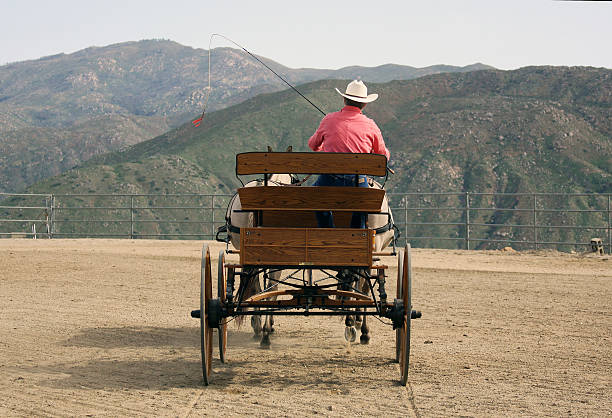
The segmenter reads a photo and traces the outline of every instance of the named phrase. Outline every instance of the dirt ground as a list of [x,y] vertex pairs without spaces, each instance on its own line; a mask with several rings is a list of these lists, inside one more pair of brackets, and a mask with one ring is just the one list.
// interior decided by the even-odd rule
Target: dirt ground
[[[368,346],[343,342],[344,321],[336,317],[278,317],[271,350],[261,350],[248,325],[229,327],[228,364],[221,364],[215,347],[211,387],[202,387],[198,321],[189,317],[190,310],[199,308],[199,272],[202,242],[189,241],[101,240],[42,240],[0,239],[0,416],[219,416],[246,415],[271,416],[450,416],[548,415],[612,416],[612,257],[593,257],[546,252],[530,253],[429,250],[413,249],[413,306],[423,312],[423,318],[413,321],[409,386],[399,386],[399,367],[394,362],[394,330],[371,317],[372,340]],[[388,259],[390,277],[396,277],[395,259]],[[213,275],[220,244],[213,244]]]

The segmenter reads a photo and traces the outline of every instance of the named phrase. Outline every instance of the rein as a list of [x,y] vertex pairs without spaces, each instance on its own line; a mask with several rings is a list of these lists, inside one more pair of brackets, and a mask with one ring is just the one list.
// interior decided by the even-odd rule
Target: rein
[[306,182],[312,175],[308,174],[304,179],[300,180],[297,182],[289,184],[277,181],[269,180],[268,181],[275,184],[279,186],[300,186]]

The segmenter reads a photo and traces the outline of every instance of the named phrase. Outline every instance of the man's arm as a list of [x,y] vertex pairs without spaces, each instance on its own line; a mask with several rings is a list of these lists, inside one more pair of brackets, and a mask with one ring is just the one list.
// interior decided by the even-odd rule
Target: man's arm
[[318,151],[322,151],[322,146],[324,137],[322,128],[323,126],[323,121],[321,121],[321,123],[318,128],[317,130],[309,140],[308,143],[309,148],[316,152]]
[[390,161],[390,153],[386,146],[382,136],[382,134],[378,127],[377,126],[375,132],[374,136],[373,145],[372,143],[374,153],[379,154],[385,155],[388,161],[389,159]]

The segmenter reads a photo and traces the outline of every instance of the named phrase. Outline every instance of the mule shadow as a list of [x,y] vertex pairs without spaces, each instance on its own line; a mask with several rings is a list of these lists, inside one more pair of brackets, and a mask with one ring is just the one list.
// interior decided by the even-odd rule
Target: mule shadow
[[199,329],[194,327],[170,328],[172,327],[111,327],[109,328],[91,328],[83,329],[77,334],[64,341],[62,345],[70,347],[92,347],[110,349],[126,347],[143,348],[148,347],[152,348],[173,347],[192,347],[199,346],[200,342]]

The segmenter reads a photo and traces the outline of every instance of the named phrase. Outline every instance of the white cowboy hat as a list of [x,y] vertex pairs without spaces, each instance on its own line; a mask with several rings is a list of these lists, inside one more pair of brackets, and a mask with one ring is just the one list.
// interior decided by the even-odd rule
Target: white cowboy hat
[[364,103],[368,103],[374,101],[378,98],[378,94],[367,94],[367,88],[364,83],[360,80],[354,80],[348,84],[345,93],[343,93],[336,88],[335,90],[342,96],[350,100],[357,102]]

